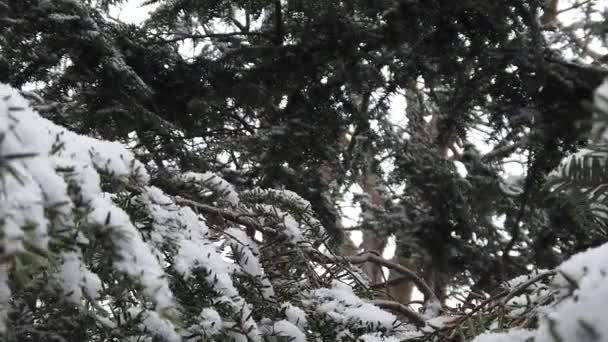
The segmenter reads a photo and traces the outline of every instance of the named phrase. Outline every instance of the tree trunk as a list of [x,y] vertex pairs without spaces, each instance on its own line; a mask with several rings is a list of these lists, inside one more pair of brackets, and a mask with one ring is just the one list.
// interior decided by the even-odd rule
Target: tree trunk
[[[368,205],[363,205],[363,211],[364,217],[367,210],[368,212],[381,207],[383,203],[381,194],[379,190],[380,183],[377,175],[373,174],[368,174],[363,177],[363,180],[360,185],[364,191],[368,196],[369,200]],[[382,256],[388,240],[387,236],[375,230],[364,230],[363,235],[362,247],[364,251],[374,253]],[[367,275],[370,281],[370,285],[380,284],[383,280],[382,267],[374,263],[368,262],[363,265],[363,269]]]
[[541,18],[541,24],[544,25],[550,24],[556,20],[558,13],[558,5],[559,1],[557,0],[546,0],[545,5],[543,9],[543,15]]

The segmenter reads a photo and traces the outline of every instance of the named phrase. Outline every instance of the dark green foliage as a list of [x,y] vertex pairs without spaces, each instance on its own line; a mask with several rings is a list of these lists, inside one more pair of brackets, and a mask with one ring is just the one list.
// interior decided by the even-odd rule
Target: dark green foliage
[[[605,235],[586,235],[587,217],[572,211],[576,196],[563,199],[556,194],[547,201],[543,187],[547,174],[558,166],[563,157],[585,141],[591,115],[585,104],[606,74],[603,64],[591,66],[567,60],[546,38],[552,32],[539,24],[543,1],[440,1],[300,1],[227,0],[209,1],[147,1],[159,6],[141,27],[107,19],[106,9],[117,1],[105,1],[95,7],[84,2],[6,1],[0,1],[0,81],[19,87],[35,83],[40,109],[48,118],[83,133],[135,144],[138,157],[147,163],[155,184],[171,194],[175,189],[164,179],[175,169],[218,172],[240,188],[288,188],[308,200],[337,246],[343,237],[337,203],[346,190],[369,173],[380,175],[389,191],[404,186],[405,191],[385,194],[384,205],[364,226],[397,236],[401,254],[419,258],[422,272],[442,274],[435,287],[442,293],[446,285],[471,285],[478,291],[486,290],[536,264],[549,268],[571,253],[605,240]],[[528,174],[517,195],[505,193],[501,164],[515,152],[527,157]],[[394,128],[391,123],[389,97],[405,90],[409,104],[407,112],[396,115],[409,121],[407,127]],[[481,126],[490,131],[485,138],[496,149],[485,156],[473,148],[472,129]],[[461,161],[469,174],[460,177],[453,160]],[[446,159],[446,151],[457,144],[461,153]],[[379,165],[389,159],[395,167],[389,174]],[[538,255],[547,250],[560,250],[559,255]],[[191,44],[198,46],[196,52],[180,51]],[[505,219],[504,227],[495,223],[497,216]],[[430,125],[424,119],[433,115]]]

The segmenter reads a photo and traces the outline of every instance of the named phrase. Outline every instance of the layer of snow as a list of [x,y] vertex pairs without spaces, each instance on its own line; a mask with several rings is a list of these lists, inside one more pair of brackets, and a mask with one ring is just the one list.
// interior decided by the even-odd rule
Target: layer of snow
[[513,329],[508,332],[504,333],[485,333],[478,336],[472,341],[476,342],[529,342],[534,336],[534,332],[532,331],[521,329]]
[[388,336],[390,337],[382,336],[381,333],[369,333],[363,335],[359,337],[359,341],[364,342],[399,342],[403,340],[399,337]]
[[374,330],[379,329],[383,329],[390,332],[396,328],[395,323],[398,322],[396,316],[373,305],[365,302],[360,298],[354,294],[351,287],[338,281],[334,281],[331,288],[322,288],[311,291],[308,300],[304,301],[305,305],[310,306],[318,313],[337,323],[343,324],[358,329],[374,328]]
[[192,182],[202,187],[210,190],[222,196],[229,203],[234,206],[238,206],[240,201],[239,195],[232,184],[215,174],[210,172],[201,173],[191,172],[187,172],[180,176],[180,179],[187,182]]
[[143,311],[137,308],[132,308],[128,311],[131,317],[140,317],[143,326],[155,336],[160,337],[163,341],[172,342],[180,342],[182,341],[181,337],[177,333],[173,324],[167,320],[160,317],[158,313],[153,311]]
[[[11,260],[30,253],[31,246],[48,253],[49,227],[61,227],[65,246],[52,256],[53,265],[48,269],[50,280],[49,287],[69,303],[90,311],[96,322],[111,330],[135,318],[140,330],[134,327],[124,339],[149,341],[158,338],[167,341],[181,341],[183,336],[220,336],[237,341],[261,341],[265,333],[289,337],[304,342],[314,315],[325,316],[346,329],[355,328],[370,332],[382,328],[389,335],[395,332],[396,317],[358,298],[347,285],[336,283],[330,288],[316,289],[310,279],[303,278],[295,285],[289,275],[272,274],[270,278],[260,259],[261,247],[238,226],[228,227],[214,224],[212,232],[205,221],[211,220],[187,206],[182,206],[158,188],[149,185],[150,178],[144,167],[124,145],[81,136],[54,124],[35,113],[17,92],[5,86],[0,86],[0,133],[4,135],[0,148],[3,170],[0,186],[0,218],[2,257]],[[288,239],[280,248],[294,249],[304,258],[308,252],[320,253],[311,244],[325,233],[306,201],[290,191],[269,190],[248,193],[248,200],[241,202],[241,195],[226,181],[214,175],[187,173],[181,180],[193,180],[199,186],[223,195],[218,208],[245,214],[266,232],[277,233]],[[207,295],[213,306],[203,308],[196,321],[182,326],[180,302],[175,300],[169,280],[190,284],[197,272],[212,290]],[[130,295],[129,318],[108,309],[108,294],[113,292],[116,280],[126,276],[134,285]],[[14,270],[4,263],[0,268],[0,333],[5,331],[11,296],[9,280]],[[248,300],[258,291],[243,291],[243,285],[249,286],[251,276],[260,285],[265,307],[278,315],[272,321],[257,322],[254,307]],[[286,290],[286,283],[312,290],[297,292],[290,300],[298,305],[277,301],[275,289]],[[102,255],[104,273],[94,273],[97,252]],[[233,255],[225,254],[225,246],[232,247]],[[101,246],[108,247],[106,251],[90,251]],[[116,68],[123,68],[119,62],[114,61]]]
[[275,296],[274,290],[270,282],[264,272],[264,270],[259,260],[259,250],[257,244],[250,238],[246,234],[243,230],[235,228],[230,228],[226,230],[226,235],[234,254],[239,256],[236,259],[242,270],[247,274],[259,280],[262,286],[261,290],[265,299],[270,300]]
[[223,323],[221,317],[217,311],[211,308],[206,308],[201,311],[200,316],[200,320],[193,326],[189,328],[190,334],[198,334],[204,337],[208,338],[219,333],[223,327]]
[[84,294],[91,299],[98,299],[102,289],[102,284],[97,274],[90,271],[82,261],[82,257],[80,253],[74,252],[67,252],[60,255],[63,262],[59,272],[56,277],[59,284],[68,300],[75,304],[79,304],[81,302],[84,289]]
[[558,267],[558,273],[551,285],[557,287],[562,295],[566,296],[548,311],[541,323],[536,336],[536,342],[555,341],[557,335],[563,341],[608,341],[608,319],[605,314],[606,306],[608,302],[608,243],[601,246],[576,255]]
[[311,210],[311,203],[300,196],[296,193],[289,190],[266,189],[256,188],[256,189],[245,191],[243,191],[243,194],[252,195],[258,197],[262,197],[269,196],[274,197],[281,200],[293,205],[302,210]]
[[[473,342],[522,342],[534,337],[533,342],[578,341],[608,341],[608,320],[605,314],[606,303],[608,303],[608,243],[599,247],[591,249],[573,256],[558,267],[557,274],[546,289],[543,285],[536,285],[531,287],[532,293],[525,298],[521,296],[510,300],[508,304],[512,306],[515,300],[534,302],[536,298],[550,290],[554,300],[537,311],[540,322],[538,329],[529,331],[517,329],[512,329],[504,332],[488,333],[478,336]],[[514,283],[523,283],[525,278],[517,278]]]
[[[144,292],[156,305],[157,310],[166,310],[174,305],[172,293],[165,278],[164,270],[125,212],[112,202],[112,197],[102,191],[100,174],[106,174],[115,179],[133,182],[142,185],[148,183],[149,177],[142,165],[123,145],[82,136],[54,124],[35,113],[17,92],[6,86],[0,84],[0,131],[4,137],[0,149],[0,155],[12,172],[3,174],[0,208],[0,217],[5,218],[1,228],[6,233],[2,242],[6,256],[25,251],[25,245],[34,246],[42,250],[46,249],[49,239],[47,230],[49,224],[46,211],[53,212],[54,225],[73,229],[72,210],[76,209],[87,213],[82,224],[91,226],[103,233],[111,240],[115,256],[113,267],[127,275],[142,286]],[[99,277],[84,266],[80,252],[73,246],[72,251],[61,253],[59,270],[52,279],[69,301],[79,305],[84,295],[91,300],[97,299],[103,285]],[[86,244],[87,239],[78,232],[76,241]],[[5,279],[0,279],[0,289],[6,285]]]
[[302,330],[306,328],[308,324],[306,314],[302,309],[289,303],[283,303],[281,307],[284,310],[287,320],[298,327]]
[[297,326],[286,320],[281,320],[273,324],[272,328],[267,331],[269,335],[285,337],[289,338],[290,341],[297,342],[306,342],[307,340],[305,335]]

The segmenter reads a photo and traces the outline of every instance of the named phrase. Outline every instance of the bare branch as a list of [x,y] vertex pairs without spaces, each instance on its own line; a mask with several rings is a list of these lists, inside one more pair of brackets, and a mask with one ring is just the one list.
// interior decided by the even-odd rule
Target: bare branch
[[593,50],[589,45],[589,44],[584,41],[574,32],[578,27],[566,27],[557,22],[557,26],[561,31],[561,32],[569,38],[571,42],[572,42],[584,53],[591,58],[596,61],[601,62],[605,56],[600,53]]
[[384,300],[374,300],[370,302],[370,303],[384,309],[387,309],[402,315],[408,319],[414,324],[419,327],[425,326],[426,322],[425,318],[421,315],[412,310],[405,305],[394,301]]
[[572,10],[576,9],[592,2],[592,0],[587,0],[585,1],[579,2],[569,7],[562,9],[558,11],[557,12],[558,15]]
[[496,158],[501,157],[505,157],[510,155],[518,149],[524,147],[528,142],[528,138],[527,136],[512,144],[500,147],[498,147],[482,156],[482,160],[487,161]]
[[386,282],[375,284],[370,285],[370,288],[375,290],[378,289],[385,289],[391,287],[396,286],[406,281],[411,281],[410,277],[405,276],[401,276],[401,277],[393,279],[387,280]]
[[428,284],[414,272],[403,266],[385,259],[372,253],[365,253],[360,255],[344,258],[345,260],[355,264],[361,264],[367,262],[372,262],[396,271],[409,278],[425,296],[425,307],[429,315],[432,317],[438,317],[441,306],[441,302]]

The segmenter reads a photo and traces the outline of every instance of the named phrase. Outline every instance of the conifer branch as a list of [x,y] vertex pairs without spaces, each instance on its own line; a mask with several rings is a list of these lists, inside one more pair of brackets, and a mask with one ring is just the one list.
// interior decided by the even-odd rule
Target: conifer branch
[[381,308],[390,310],[397,313],[402,315],[408,319],[417,326],[420,327],[425,326],[426,322],[425,318],[421,315],[412,310],[405,305],[394,301],[384,300],[372,300],[371,303]]

